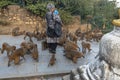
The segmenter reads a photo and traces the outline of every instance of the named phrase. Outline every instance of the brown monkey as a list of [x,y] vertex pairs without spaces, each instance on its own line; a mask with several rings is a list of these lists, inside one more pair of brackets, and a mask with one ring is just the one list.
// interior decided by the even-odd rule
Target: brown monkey
[[100,31],[95,34],[96,36],[96,41],[98,42],[101,38],[103,35],[102,31],[100,30],[98,30]]
[[83,40],[85,36],[85,32],[83,32],[82,33],[81,28],[79,28],[75,31],[75,35],[80,39],[78,40]]
[[65,43],[67,39],[65,34],[64,34],[59,38],[59,42],[58,45],[63,46]]
[[18,33],[20,29],[19,27],[14,27],[16,28],[12,29],[12,36],[17,36]]
[[25,60],[24,56],[27,50],[26,48],[20,48],[16,49],[13,53],[14,54],[9,55],[8,68],[10,66],[10,62],[14,61],[15,66],[17,63],[18,65],[20,61],[20,57],[23,57],[24,61]]
[[16,34],[17,36],[25,34],[25,31],[21,31]]
[[82,41],[81,46],[82,44],[82,52],[85,53],[86,53],[86,48],[90,53],[91,49],[91,44],[87,42]]
[[32,58],[38,62],[39,61],[39,57],[38,52],[37,44],[34,44],[33,48],[31,52],[32,52]]
[[33,49],[35,44],[31,42],[23,42],[20,44],[21,48],[26,48],[27,50],[27,52],[25,53],[30,54],[32,49]]
[[67,40],[64,45],[64,47],[65,51],[74,50],[78,50],[79,49],[80,50],[79,46],[73,42],[68,40]]
[[103,35],[102,31],[99,29],[94,29],[92,33],[92,36],[93,40],[98,42],[101,38]]
[[78,36],[79,36],[80,32],[81,34],[81,29],[79,28],[75,31],[75,35]]
[[73,62],[76,63],[77,63],[78,58],[74,56],[72,59]]
[[30,42],[23,42],[20,44],[21,48],[23,48],[21,47],[28,49],[28,50],[32,50],[33,49],[34,43]]
[[78,38],[75,34],[71,33],[69,33],[69,36],[70,40],[76,43],[77,43]]
[[79,52],[79,51],[72,50],[70,51],[65,51],[65,55],[63,55],[70,59],[75,63],[77,63],[77,59],[83,57],[84,57],[83,53]]
[[41,34],[39,30],[39,28],[40,27],[36,26],[34,31],[33,34],[34,32],[34,37],[37,38],[38,41],[41,40]]
[[86,41],[89,41],[89,43],[92,39],[92,32],[90,31],[91,32],[87,32],[85,35]]
[[34,33],[30,32],[26,32],[25,35],[24,39],[28,36],[29,37],[31,42],[33,42],[32,39],[33,36],[34,38]]
[[52,67],[54,65],[56,60],[55,55],[56,54],[53,54],[49,62],[48,67],[51,65]]
[[1,52],[3,55],[4,51],[7,51],[7,56],[10,55],[10,51],[11,53],[15,52],[13,51],[16,50],[16,46],[12,46],[7,43],[3,43],[2,46]]

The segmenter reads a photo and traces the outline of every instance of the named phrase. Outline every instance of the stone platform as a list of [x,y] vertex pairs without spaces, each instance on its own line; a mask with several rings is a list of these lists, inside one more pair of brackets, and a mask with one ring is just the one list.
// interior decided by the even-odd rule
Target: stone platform
[[[63,56],[64,52],[63,54],[63,48],[59,46],[57,47],[57,51],[56,58],[57,60],[55,65],[53,66],[49,66],[48,68],[48,63],[50,58],[50,54],[49,54],[48,50],[42,51],[41,46],[41,41],[37,41],[34,37],[32,42],[37,43],[39,52],[39,62],[35,62],[29,54],[25,55],[25,59],[27,60],[22,60],[20,63],[20,65],[14,65],[12,62],[10,67],[6,66],[8,65],[8,60],[6,52],[3,53],[5,54],[1,54],[0,52],[0,79],[8,78],[25,77],[34,76],[47,75],[56,74],[69,73],[72,69],[76,68],[81,65],[88,64],[88,63],[93,61],[95,60],[95,56],[97,55],[99,50],[98,47],[99,43],[95,42],[93,42],[91,43],[92,47],[92,51],[91,52],[86,54],[85,57],[86,58],[79,58],[77,64],[75,64],[70,60]],[[1,47],[3,42],[6,42],[10,44],[11,45],[15,45],[18,49],[20,46],[20,44],[23,40],[24,42],[23,37],[25,36],[12,37],[14,36],[6,35],[0,35],[0,49]],[[81,47],[80,43],[82,42],[78,41],[78,45]],[[57,80],[56,78],[55,80]]]

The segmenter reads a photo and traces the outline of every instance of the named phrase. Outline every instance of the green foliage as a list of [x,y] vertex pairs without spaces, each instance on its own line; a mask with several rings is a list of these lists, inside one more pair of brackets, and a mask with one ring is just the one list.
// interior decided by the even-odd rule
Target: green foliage
[[97,26],[94,27],[102,28],[102,27],[104,23],[105,22],[103,17],[101,16],[94,16],[93,20],[94,22]]
[[40,16],[41,17],[45,17],[46,11],[47,11],[46,8],[46,3],[38,3],[34,5],[33,4],[26,7],[26,9],[27,9],[33,13]]
[[66,24],[70,24],[74,21],[71,20],[73,20],[71,14],[68,12],[63,10],[59,10],[61,19],[62,19],[63,24],[68,25]]
[[1,2],[0,0],[0,9],[1,9],[11,4],[14,4],[10,1],[6,0],[2,0]]

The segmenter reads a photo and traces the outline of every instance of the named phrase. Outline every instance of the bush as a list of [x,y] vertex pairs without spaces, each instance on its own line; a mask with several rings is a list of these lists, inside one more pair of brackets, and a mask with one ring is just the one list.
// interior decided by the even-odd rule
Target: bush
[[45,18],[46,10],[46,3],[37,3],[39,4],[31,5],[27,6],[26,9],[35,14],[38,15],[43,18],[44,16]]
[[72,23],[73,21],[72,22],[73,18],[69,12],[63,10],[59,10],[59,11],[63,24],[67,25]]
[[5,0],[3,1],[4,0],[0,1],[0,9],[1,9],[11,4],[15,4],[10,1]]
[[[26,7],[26,9],[35,14],[43,18],[45,18],[45,15],[47,11],[46,7],[47,3],[38,3],[34,5],[30,5]],[[72,21],[72,17],[70,13],[66,11],[59,9],[59,11],[61,18],[63,22],[63,24],[65,24],[66,25],[71,23]]]

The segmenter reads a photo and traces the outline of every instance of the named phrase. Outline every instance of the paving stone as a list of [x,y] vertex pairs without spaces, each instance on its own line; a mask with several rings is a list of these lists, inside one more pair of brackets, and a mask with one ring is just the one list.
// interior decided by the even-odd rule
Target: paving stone
[[[58,46],[57,49],[56,56],[56,60],[57,58],[55,65],[53,66],[49,66],[48,68],[48,65],[51,55],[48,50],[46,50],[42,51],[41,46],[41,41],[38,41],[34,38],[32,38],[34,43],[36,43],[38,45],[39,57],[39,62],[36,62],[36,61],[32,59],[31,55],[25,55],[25,60],[22,60],[20,63],[20,65],[14,65],[12,62],[10,67],[6,66],[8,65],[8,60],[6,52],[3,53],[5,54],[0,54],[0,80],[1,78],[22,77],[28,76],[45,75],[55,74],[64,73],[69,73],[71,70],[76,68],[80,66],[80,65],[87,64],[90,62],[94,61],[94,58],[97,54],[99,50],[98,47],[98,43],[94,42],[92,42],[92,49],[93,49],[90,53],[86,53],[85,58],[79,58],[77,64],[73,63],[72,61],[68,59],[64,56],[62,55],[64,55],[63,50],[64,50],[63,47]],[[0,35],[0,49],[2,45],[5,42],[9,43],[10,45],[14,45],[18,48],[20,47],[20,43],[23,41],[26,41],[29,39],[27,38],[24,40],[23,37],[25,36],[19,36],[15,37],[8,35]],[[81,42],[78,41],[78,44],[81,48]],[[59,79],[52,79],[55,80],[61,80]],[[66,78],[65,80],[67,80]]]

